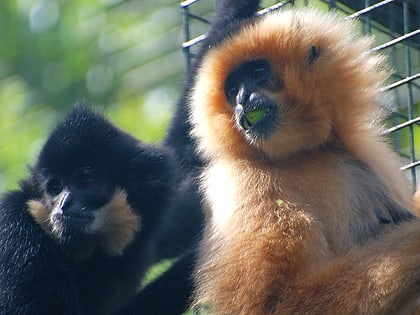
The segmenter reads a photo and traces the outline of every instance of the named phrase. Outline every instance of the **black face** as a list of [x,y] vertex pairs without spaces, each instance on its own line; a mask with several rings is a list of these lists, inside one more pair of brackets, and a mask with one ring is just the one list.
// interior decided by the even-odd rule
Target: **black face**
[[115,188],[99,177],[95,174],[96,170],[90,166],[86,166],[74,169],[73,173],[68,175],[68,177],[61,174],[49,174],[46,176],[45,189],[47,195],[54,199],[58,199],[56,208],[54,209],[55,213],[53,216],[53,221],[64,221],[68,220],[71,224],[82,227],[86,224],[90,223],[93,219],[93,214],[94,210],[99,208],[107,203]]
[[256,139],[261,138],[263,139],[269,137],[278,121],[278,105],[276,101],[268,96],[267,92],[274,92],[279,90],[283,87],[281,83],[272,73],[269,63],[265,60],[252,60],[241,65],[229,75],[225,82],[224,88],[226,97],[228,101],[235,109],[235,117],[238,127],[248,135]]
[[68,248],[69,251],[75,248],[88,250],[93,245],[95,237],[98,232],[95,228],[98,224],[98,219],[102,214],[102,210],[111,200],[115,193],[117,187],[108,179],[102,175],[104,171],[102,168],[97,169],[93,166],[86,165],[71,169],[66,169],[65,173],[50,169],[43,169],[36,175],[39,186],[43,196],[40,202],[44,210],[39,214],[42,218],[37,218],[48,222],[47,230],[59,243]]
[[72,207],[76,207],[79,203],[84,205],[83,207],[87,209],[94,209],[103,206],[109,199],[109,194],[114,190],[113,185],[107,183],[106,177],[101,174],[101,169],[96,169],[95,167],[86,165],[86,166],[75,167],[72,171],[67,174],[52,171],[48,169],[42,170],[43,176],[45,179],[44,189],[47,194],[52,197],[56,197],[66,191],[68,196],[62,202],[62,206],[72,213]]
[[[123,144],[128,141],[123,134],[100,115],[85,109],[78,109],[71,113],[67,118],[51,135],[44,146],[36,163],[32,170],[32,174],[40,192],[41,197],[31,203],[30,210],[36,221],[40,223],[49,234],[70,251],[74,248],[89,250],[102,232],[101,228],[109,217],[109,205],[116,194],[117,190],[121,191],[124,168],[127,164],[121,156],[132,153]],[[127,147],[131,147],[130,141]]]

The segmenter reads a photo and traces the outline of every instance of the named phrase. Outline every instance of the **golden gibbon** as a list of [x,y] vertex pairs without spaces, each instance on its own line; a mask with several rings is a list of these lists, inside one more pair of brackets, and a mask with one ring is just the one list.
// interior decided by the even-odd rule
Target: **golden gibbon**
[[371,51],[372,38],[357,36],[355,23],[333,13],[323,14],[306,9],[269,14],[246,24],[221,44],[210,50],[203,60],[191,99],[190,118],[193,125],[192,135],[198,141],[198,151],[208,163],[200,180],[206,207],[206,222],[195,273],[196,291],[193,298],[194,307],[203,306],[214,314],[409,314],[415,312],[416,299],[420,292],[420,222],[414,214],[409,186],[405,177],[399,172],[400,159],[382,135],[383,112],[377,104],[381,86],[389,75],[384,57]]

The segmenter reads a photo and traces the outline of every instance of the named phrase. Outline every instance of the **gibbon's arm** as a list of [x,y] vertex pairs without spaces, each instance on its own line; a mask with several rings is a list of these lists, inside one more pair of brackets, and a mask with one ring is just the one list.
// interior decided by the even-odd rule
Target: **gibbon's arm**
[[339,257],[324,265],[315,267],[311,275],[302,277],[290,290],[284,290],[279,298],[281,302],[276,306],[276,314],[420,314],[420,304],[416,304],[420,295],[420,255],[419,251],[420,235],[420,221],[411,223],[405,223],[382,239],[372,242],[365,246],[355,248],[345,255]]
[[157,243],[159,259],[178,257],[191,247],[191,243],[195,243],[202,228],[201,196],[198,191],[197,178],[204,163],[195,150],[196,141],[189,136],[192,128],[188,116],[188,106],[196,76],[196,72],[204,55],[240,28],[240,24],[254,16],[260,1],[254,0],[223,0],[218,3],[217,10],[205,40],[201,43],[201,47],[190,71],[186,76],[182,94],[177,103],[175,114],[171,122],[163,144],[173,149],[181,165],[180,177],[175,181],[179,183],[174,198],[171,203],[171,209],[166,214]]
[[248,19],[253,17],[258,9],[260,0],[224,0],[219,2],[215,16],[212,22],[202,49],[200,55],[200,56],[204,56],[206,52],[214,46],[216,46],[228,38],[233,33],[238,30],[243,23]]
[[114,315],[136,315],[134,314],[149,315],[161,314],[168,315],[179,315],[184,313],[187,309],[189,305],[191,292],[193,291],[193,283],[191,277],[193,271],[195,259],[195,253],[190,251],[177,260],[171,268],[161,276],[141,290],[139,294],[133,298],[121,309]]
[[22,191],[9,192],[0,202],[0,313],[11,315],[48,314],[83,315],[76,281],[71,271],[64,267],[62,255],[59,246],[52,242],[47,234],[42,232],[38,224],[34,221],[26,207],[26,203],[30,194],[30,187],[25,186]]
[[241,23],[254,15],[258,8],[259,0],[223,0],[218,3],[216,14],[205,39],[202,43],[192,67],[186,76],[182,94],[177,103],[176,110],[169,126],[167,135],[164,140],[164,144],[173,149],[181,166],[180,177],[176,180],[179,184],[170,210],[166,212],[166,218],[161,230],[157,244],[158,259],[172,258],[182,254],[185,250],[190,248],[200,233],[202,225],[201,197],[198,191],[196,178],[202,169],[203,162],[195,151],[196,142],[189,136],[192,128],[188,116],[188,104],[196,76],[196,72],[205,54],[216,46],[234,32],[238,30]]
[[[244,178],[236,172],[237,181],[228,179],[235,177],[235,173],[229,172],[225,166],[219,170],[227,175],[218,178],[227,182],[221,187],[210,186],[210,191],[217,195],[216,199],[211,198],[211,203],[219,206],[209,215],[196,270],[197,290],[195,305],[206,305],[216,314],[377,314],[398,314],[413,305],[420,288],[420,222],[403,209],[389,209],[388,205],[395,205],[392,200],[378,200],[380,196],[369,190],[364,196],[359,192],[354,192],[366,201],[354,206],[355,211],[339,211],[340,206],[328,208],[329,201],[335,203],[332,196],[340,196],[340,191],[331,187],[331,178],[322,178],[322,187],[318,191],[317,203],[309,201],[313,207],[299,207],[289,201],[304,195],[299,204],[307,202],[311,193],[306,193],[319,181],[319,173],[304,186],[298,175],[283,177],[286,187],[267,195],[261,193],[269,185],[257,181],[277,173],[268,171],[253,175],[245,169],[240,170]],[[243,187],[238,195],[232,194],[242,181],[249,181],[251,187],[258,187],[259,193]],[[352,181],[356,186],[362,186],[365,178]],[[371,210],[377,207],[383,212],[377,217]],[[324,174],[331,173],[331,169],[323,166]],[[276,200],[275,196],[283,196],[282,201]],[[326,201],[330,193],[332,200]],[[310,159],[304,162],[310,166]],[[291,186],[292,193],[286,190]]]
[[[322,249],[317,240],[305,246],[313,246],[314,252],[298,252],[293,256],[287,257],[288,253],[297,248],[269,249],[270,244],[281,241],[274,239],[263,239],[265,235],[250,235],[248,239],[242,242],[242,248],[237,248],[241,255],[236,252],[238,264],[223,261],[227,264],[219,270],[211,273],[212,277],[223,279],[216,286],[218,296],[214,301],[205,300],[200,303],[212,309],[214,303],[214,314],[251,314],[255,315],[274,314],[303,314],[307,315],[322,314],[358,315],[401,314],[419,314],[420,310],[418,302],[420,286],[420,256],[419,252],[420,232],[420,221],[410,223],[405,223],[386,236],[363,246],[356,246],[346,254],[330,259],[323,259],[313,262],[309,269],[299,267],[312,255],[322,255]],[[265,247],[247,249],[246,242],[255,242]],[[228,252],[226,256],[232,258],[233,252]],[[281,259],[282,255],[290,260]],[[212,268],[219,268],[216,263]],[[223,283],[230,283],[226,288]]]
[[183,92],[177,103],[177,108],[174,117],[171,122],[164,142],[174,148],[177,154],[186,165],[187,168],[198,167],[202,164],[198,159],[197,155],[194,151],[194,145],[195,141],[190,138],[191,125],[188,119],[188,103],[195,80],[197,69],[201,63],[202,58],[206,55],[207,52],[222,42],[240,28],[241,23],[254,16],[258,8],[260,0],[221,0],[218,4],[214,19],[211,24],[205,40],[203,42],[191,69],[187,75],[184,85]]

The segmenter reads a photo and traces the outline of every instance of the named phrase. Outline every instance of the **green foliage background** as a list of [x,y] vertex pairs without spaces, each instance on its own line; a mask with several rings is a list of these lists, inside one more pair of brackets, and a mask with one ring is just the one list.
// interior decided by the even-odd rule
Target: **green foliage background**
[[[157,141],[163,137],[182,84],[184,64],[181,49],[182,35],[179,2],[174,0],[24,0],[1,0],[0,6],[0,193],[17,186],[17,181],[27,175],[27,167],[35,158],[49,131],[77,101],[86,101],[97,106],[101,106],[112,121],[144,141]],[[198,14],[205,14],[213,9],[213,1],[204,2]]]

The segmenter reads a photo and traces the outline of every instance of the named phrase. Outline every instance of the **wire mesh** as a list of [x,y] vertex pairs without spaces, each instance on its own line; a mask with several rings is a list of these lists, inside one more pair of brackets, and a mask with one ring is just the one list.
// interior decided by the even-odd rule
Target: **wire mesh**
[[[306,6],[313,7],[323,10],[335,10],[342,13],[346,18],[357,19],[360,23],[362,33],[375,35],[375,47],[371,50],[380,51],[388,55],[394,71],[390,81],[383,89],[385,96],[381,102],[391,113],[385,134],[389,136],[399,153],[405,157],[406,163],[401,166],[401,170],[405,171],[412,181],[414,190],[417,183],[417,177],[416,172],[420,162],[417,157],[420,156],[420,0],[390,0],[380,1],[358,0],[329,1],[321,0],[290,0],[288,1],[263,1],[261,9],[257,14],[262,15],[274,10],[279,10],[293,6],[298,7]],[[203,0],[190,0],[181,2],[181,7],[183,19],[183,49],[186,71],[188,71],[200,44],[206,38],[206,33],[211,17],[208,12],[200,15],[200,6],[210,2]],[[217,1],[212,2],[213,8],[217,6]]]

